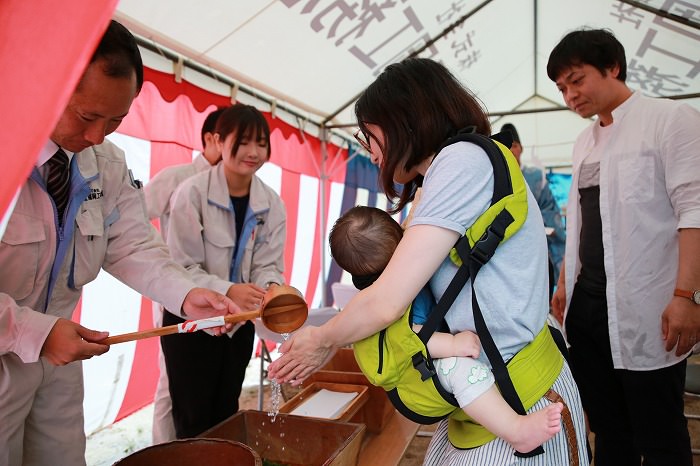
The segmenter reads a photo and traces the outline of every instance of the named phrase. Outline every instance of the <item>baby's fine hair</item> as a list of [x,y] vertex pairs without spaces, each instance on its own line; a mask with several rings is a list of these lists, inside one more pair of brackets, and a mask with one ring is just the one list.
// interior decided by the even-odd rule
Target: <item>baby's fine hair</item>
[[329,240],[331,254],[340,267],[351,274],[360,276],[380,273],[386,266],[403,235],[403,229],[388,213],[378,208],[363,206],[357,206],[350,209],[337,220],[331,230]]

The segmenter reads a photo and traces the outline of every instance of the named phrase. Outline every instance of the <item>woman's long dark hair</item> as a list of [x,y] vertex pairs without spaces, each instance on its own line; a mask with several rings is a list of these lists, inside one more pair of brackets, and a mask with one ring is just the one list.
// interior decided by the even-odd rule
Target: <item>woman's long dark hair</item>
[[474,126],[477,133],[490,135],[490,124],[485,111],[475,96],[465,87],[441,64],[429,59],[410,58],[388,66],[362,94],[355,105],[355,112],[360,129],[370,137],[374,137],[367,128],[367,123],[379,126],[384,133],[383,162],[380,174],[381,183],[386,194],[393,199],[399,198],[391,213],[399,212],[413,198],[421,180],[415,179],[405,184],[399,196],[393,178],[397,167],[410,170],[435,153],[444,142],[463,128]]

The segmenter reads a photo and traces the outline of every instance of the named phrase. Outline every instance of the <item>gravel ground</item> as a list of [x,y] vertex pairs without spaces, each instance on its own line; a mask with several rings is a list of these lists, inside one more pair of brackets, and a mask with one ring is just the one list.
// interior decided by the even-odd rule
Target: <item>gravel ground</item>
[[[111,425],[92,434],[87,438],[86,453],[86,460],[87,466],[111,466],[116,462],[134,452],[152,445],[152,436],[153,404],[150,404],[131,415]],[[260,358],[252,358],[248,367],[241,397],[239,401],[241,409],[258,409],[258,391],[260,364]]]

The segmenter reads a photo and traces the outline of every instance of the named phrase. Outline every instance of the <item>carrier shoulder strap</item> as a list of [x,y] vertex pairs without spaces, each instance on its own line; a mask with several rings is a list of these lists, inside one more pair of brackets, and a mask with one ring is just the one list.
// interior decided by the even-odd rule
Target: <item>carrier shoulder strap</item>
[[[466,235],[461,236],[454,247],[462,262],[444,294],[433,309],[418,335],[427,347],[427,342],[443,321],[447,312],[468,280],[472,282],[472,305],[476,329],[483,349],[491,364],[494,377],[503,397],[515,412],[524,416],[526,412],[511,380],[505,363],[489,331],[478,303],[474,286],[476,276],[483,265],[487,263],[504,237],[506,229],[514,220],[509,211],[502,209],[472,248]],[[464,141],[479,145],[486,153],[492,164],[494,176],[494,192],[491,203],[492,206],[505,197],[513,193],[513,186],[507,162],[498,145],[487,137],[466,130],[449,139],[438,151],[454,143]],[[530,452],[526,453],[515,452],[515,456],[526,457],[534,456],[545,452],[541,446]],[[430,361],[421,361],[414,355],[414,368],[417,364],[423,367],[433,368]],[[502,143],[509,142],[500,133],[492,138]]]
[[[478,242],[471,248],[467,237],[463,234],[456,242],[454,248],[458,250],[467,250],[467,260],[463,260],[461,266],[436,305],[430,313],[426,322],[417,334],[425,344],[442,323],[447,312],[470,277],[468,264],[472,250],[480,262],[485,263],[491,258],[504,235],[505,227],[512,222],[512,218],[508,212],[504,210],[498,222],[499,225],[506,224],[504,228],[496,227],[501,231],[500,235],[489,234],[490,227]],[[437,152],[454,143],[464,141],[479,145],[486,153],[493,167],[494,177],[494,193],[490,204],[493,205],[503,198],[513,193],[512,185],[507,165],[502,153],[495,143],[485,136],[471,132],[474,128],[467,128],[445,142]],[[493,136],[497,141],[503,133]],[[466,254],[459,254],[460,258]]]

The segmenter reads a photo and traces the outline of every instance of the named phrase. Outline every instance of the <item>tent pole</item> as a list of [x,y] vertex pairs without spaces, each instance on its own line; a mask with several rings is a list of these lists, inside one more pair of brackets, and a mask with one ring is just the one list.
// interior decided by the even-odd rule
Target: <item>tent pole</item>
[[320,130],[321,155],[322,155],[320,175],[320,197],[319,230],[320,244],[321,298],[321,307],[328,306],[326,280],[326,259],[325,252],[326,236],[325,238],[327,221],[326,214],[327,209],[326,206],[327,202],[326,181],[328,178],[326,171],[328,155],[328,149],[327,145],[328,135],[328,130],[323,124]]
[[698,30],[700,30],[700,24],[692,19],[672,13],[669,11],[647,5],[639,1],[633,0],[617,0],[622,3],[644,10],[653,14]]

